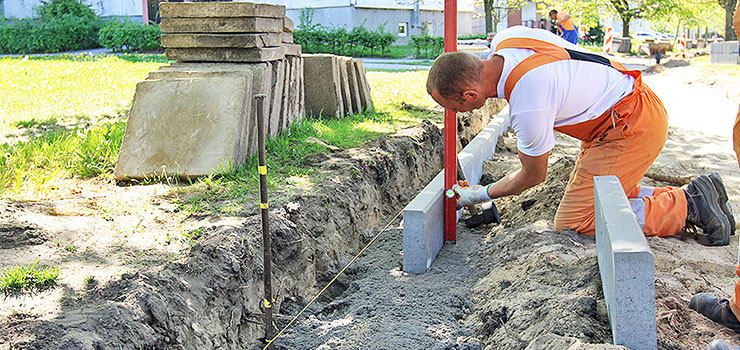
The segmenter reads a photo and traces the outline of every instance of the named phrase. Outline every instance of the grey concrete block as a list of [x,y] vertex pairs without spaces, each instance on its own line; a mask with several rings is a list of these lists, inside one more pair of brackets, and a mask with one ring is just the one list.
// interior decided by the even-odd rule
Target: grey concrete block
[[244,17],[233,17],[229,18],[164,18],[161,22],[161,29],[163,33],[281,33],[283,28],[283,22],[282,18]]
[[347,58],[343,57],[337,57],[338,61],[337,63],[340,71],[340,81],[342,97],[343,104],[346,115],[349,115],[359,113],[358,109],[354,111],[351,100],[352,98],[350,89],[349,78],[346,62]]
[[284,94],[285,74],[286,59],[270,62],[272,69],[272,85],[271,89],[272,93],[267,100],[269,104],[269,116],[267,126],[267,134],[271,138],[273,138],[279,134],[281,125],[282,102]]
[[306,113],[305,102],[305,76],[304,72],[305,66],[305,61],[301,56],[298,62],[299,72],[298,77],[299,81],[298,84],[299,95],[298,108],[296,118],[299,123],[302,120]]
[[246,48],[269,47],[275,47],[280,46],[283,33],[262,33],[258,34],[162,34],[161,38],[163,47],[168,48]]
[[344,109],[343,105],[338,61],[334,55],[302,55],[303,61],[303,78],[305,98],[305,107],[306,113],[313,115],[334,116],[340,118],[344,117]]
[[297,44],[284,43],[280,45],[283,47],[285,55],[288,56],[300,56],[302,53],[302,49],[301,45]]
[[362,110],[373,110],[373,106],[370,86],[367,80],[366,73],[364,66],[364,61],[360,59],[352,59],[353,63],[355,66],[356,81],[357,79],[360,95],[360,99],[362,103]]
[[118,179],[135,178],[139,179],[164,174],[168,176],[195,177],[244,163],[247,156],[244,136],[251,107],[252,74],[243,73],[200,78],[149,80],[140,82],[137,86],[114,174]]
[[183,62],[237,62],[250,63],[274,61],[283,59],[285,56],[283,47],[271,47],[267,48],[250,48],[246,49],[236,48],[166,48],[166,55],[168,59]]
[[349,79],[350,97],[350,101],[352,106],[352,110],[356,113],[362,113],[363,110],[362,105],[358,83],[357,70],[356,66],[352,63],[352,58],[345,57],[343,61],[347,68],[347,74]]
[[281,103],[281,110],[279,124],[279,133],[282,134],[289,126],[290,122],[289,122],[291,110],[290,109],[291,83],[292,85],[292,62],[290,58],[286,57],[284,68],[284,80],[282,96]]
[[282,32],[284,33],[280,33],[280,39],[282,43],[294,43],[294,38],[292,33]]
[[740,64],[740,56],[738,55],[739,45],[738,41],[731,41],[727,42],[719,42],[711,43],[710,50],[710,59],[711,63],[716,64]]
[[614,344],[627,346],[632,349],[657,349],[656,316],[654,276],[654,258],[649,246],[633,212],[619,180],[616,176],[594,176],[594,186],[596,221],[596,236],[598,261]]
[[[174,64],[160,67],[159,71],[150,72],[147,79],[160,79],[179,78],[183,79],[192,78],[204,78],[216,76],[229,76],[235,73],[239,74],[252,76],[252,84],[251,99],[254,95],[261,94],[268,96],[265,101],[270,101],[272,82],[271,66],[266,63],[247,64],[229,63],[174,63]],[[247,157],[257,153],[256,110],[254,108],[247,119],[247,129],[244,135],[247,152]],[[269,111],[269,105],[266,105],[266,112]]]
[[[444,171],[441,171],[403,210],[403,224],[404,228],[403,239],[403,268],[405,272],[420,274],[426,272],[442,247],[444,242],[443,233],[444,215],[443,192]],[[460,163],[467,180],[472,184],[478,184],[482,172],[483,160],[491,159],[494,155],[498,138],[509,126],[508,108],[504,108],[458,155]],[[458,211],[458,220],[461,215],[462,211]]]
[[292,20],[288,17],[283,17],[283,31],[287,33],[293,33],[294,31],[294,24]]
[[267,17],[282,18],[286,16],[286,11],[285,6],[245,2],[161,2],[159,6],[160,15],[162,18],[181,17],[189,18],[198,17]]

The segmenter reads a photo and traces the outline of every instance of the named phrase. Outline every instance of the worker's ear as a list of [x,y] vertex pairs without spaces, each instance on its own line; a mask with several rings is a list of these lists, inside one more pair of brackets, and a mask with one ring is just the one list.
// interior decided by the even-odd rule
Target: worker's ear
[[463,96],[463,100],[467,101],[470,100],[477,100],[480,96],[479,92],[477,90],[470,88],[466,89],[464,89],[462,94]]

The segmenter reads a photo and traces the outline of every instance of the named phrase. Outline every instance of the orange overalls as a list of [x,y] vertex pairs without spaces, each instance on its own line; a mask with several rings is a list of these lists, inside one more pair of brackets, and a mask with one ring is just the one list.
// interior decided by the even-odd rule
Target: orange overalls
[[[736,153],[739,167],[740,165],[740,110],[739,110],[733,130],[733,142],[734,150]],[[737,296],[740,292],[740,280],[737,280],[735,288],[735,292],[732,297],[730,305],[733,312],[738,319],[740,319],[740,300],[738,300]],[[740,247],[738,247],[738,265],[736,268],[736,273],[739,278],[740,276]],[[740,9],[740,2],[737,7]]]
[[565,59],[582,60],[604,64],[631,76],[635,79],[633,92],[621,100],[602,115],[594,119],[574,125],[559,127],[554,129],[583,141],[580,153],[555,216],[554,225],[557,230],[569,228],[587,235],[595,235],[595,223],[593,177],[601,175],[617,175],[628,198],[637,199],[644,213],[643,233],[648,236],[667,236],[679,233],[684,228],[687,215],[687,200],[683,189],[673,187],[653,188],[641,188],[638,183],[661,151],[666,141],[668,127],[666,111],[661,101],[642,81],[640,71],[630,71],[620,64],[601,56],[566,49],[550,43],[530,38],[512,38],[504,40],[497,46],[496,50],[507,48],[525,48],[537,51],[512,69],[505,83],[505,96],[507,100],[519,79],[532,69],[542,65]]

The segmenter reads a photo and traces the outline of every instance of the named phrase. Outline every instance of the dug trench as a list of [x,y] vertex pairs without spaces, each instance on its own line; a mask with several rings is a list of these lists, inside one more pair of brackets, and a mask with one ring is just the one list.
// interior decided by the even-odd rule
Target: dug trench
[[[59,315],[53,318],[10,318],[0,328],[0,337],[7,348],[18,349],[244,349],[258,346],[263,333],[261,321],[262,287],[262,258],[259,215],[252,215],[244,225],[208,227],[185,257],[160,267],[123,275],[120,279],[90,291],[85,296],[64,299]],[[441,166],[442,131],[430,122],[367,143],[361,147],[338,152],[314,161],[319,163],[312,190],[295,196],[270,210],[276,314],[287,314],[292,307],[282,305],[302,305],[336,270],[341,260],[356,253],[364,242],[377,233],[376,229],[397,212],[434,176]],[[347,286],[339,282],[328,292],[327,297],[340,295]],[[7,241],[13,245],[23,243]]]
[[[274,344],[277,349],[573,349],[624,349],[610,344],[611,335],[599,277],[594,238],[567,231],[553,231],[551,222],[579,149],[577,142],[559,135],[545,182],[517,196],[496,201],[504,220],[501,225],[469,229],[460,227],[457,244],[447,244],[427,274],[409,275],[402,272],[402,233],[397,220]],[[11,318],[0,326],[0,339],[8,349],[261,349],[262,256],[258,217],[254,211],[242,225],[208,227],[184,258],[144,271],[123,275],[120,279],[94,289],[81,297],[64,299],[59,315],[52,318]],[[311,159],[319,168],[313,190],[288,198],[271,209],[277,324],[280,328],[360,250],[439,170],[442,132],[429,122],[355,148]],[[711,338],[735,339],[732,334],[687,308],[688,299],[695,292],[732,290],[733,248],[705,248],[686,236],[672,238],[648,238],[656,258],[657,315],[659,350],[702,349]],[[518,168],[515,136],[510,131],[499,140],[495,159],[484,162],[484,182],[493,181]],[[693,176],[706,170],[671,157],[656,162],[656,168],[684,168],[682,175]],[[9,245],[35,244],[45,236],[34,226],[26,226],[20,240],[3,242]],[[673,130],[668,141],[683,144],[692,136]],[[666,185],[645,178],[652,185]]]

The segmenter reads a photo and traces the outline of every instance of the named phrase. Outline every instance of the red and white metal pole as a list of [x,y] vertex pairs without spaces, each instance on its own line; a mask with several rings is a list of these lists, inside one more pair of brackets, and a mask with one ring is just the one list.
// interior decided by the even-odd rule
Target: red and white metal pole
[[[457,180],[456,158],[457,152],[457,122],[456,113],[445,109],[444,134],[444,192],[452,188]],[[445,52],[452,52],[457,51],[457,0],[445,0],[444,15],[444,46]],[[444,194],[444,237],[445,241],[456,241],[457,224],[456,203],[455,197],[450,198]]]

